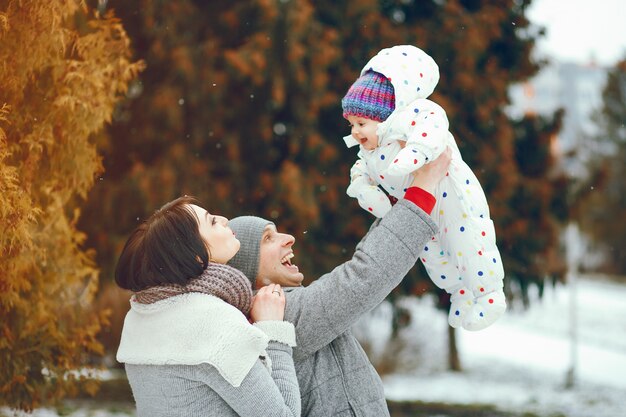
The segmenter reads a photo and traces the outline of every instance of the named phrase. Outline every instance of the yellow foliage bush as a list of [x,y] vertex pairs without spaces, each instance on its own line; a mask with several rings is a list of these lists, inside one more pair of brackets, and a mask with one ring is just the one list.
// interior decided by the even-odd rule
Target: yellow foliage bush
[[25,410],[77,393],[78,389],[94,390],[93,383],[76,371],[83,367],[88,356],[102,353],[102,347],[95,337],[107,320],[106,311],[92,312],[89,308],[97,287],[98,273],[93,261],[93,254],[82,247],[86,236],[75,227],[80,214],[78,204],[92,186],[102,167],[92,136],[110,121],[115,104],[125,93],[128,84],[142,68],[142,63],[130,61],[129,40],[120,22],[112,14],[91,16],[83,1],[0,0],[0,400],[0,404]]

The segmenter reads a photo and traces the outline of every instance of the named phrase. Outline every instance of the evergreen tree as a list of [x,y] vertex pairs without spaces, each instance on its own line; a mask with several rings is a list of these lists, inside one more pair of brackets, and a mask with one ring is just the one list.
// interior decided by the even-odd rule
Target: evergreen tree
[[626,215],[626,184],[624,180],[626,173],[624,161],[626,157],[626,128],[624,124],[626,119],[626,60],[621,60],[609,72],[606,86],[603,92],[603,105],[598,116],[601,135],[597,139],[598,149],[608,149],[612,151],[599,153],[593,163],[592,171],[596,174],[585,188],[587,192],[580,209],[576,214],[583,230],[590,235],[599,247],[607,253],[606,272],[622,275],[626,274],[626,223],[624,219]]
[[0,1],[0,129],[0,326],[0,404],[29,410],[47,400],[54,400],[75,393],[81,386],[91,392],[96,388],[93,381],[75,372],[84,366],[89,355],[103,353],[95,336],[106,321],[105,312],[87,312],[97,286],[98,271],[94,264],[92,252],[84,249],[85,235],[76,226],[79,217],[78,200],[84,198],[103,168],[90,136],[110,120],[114,104],[125,91],[128,82],[140,67],[129,62],[128,40],[118,20],[110,15],[100,19],[90,18],[81,1]]
[[[116,120],[103,140],[105,179],[93,188],[82,224],[90,232],[89,244],[98,248],[98,261],[109,278],[123,242],[136,224],[162,203],[183,194],[195,194],[210,210],[230,216],[253,213],[273,220],[296,237],[296,260],[307,277],[318,276],[347,259],[373,219],[345,195],[350,167],[357,156],[340,140],[349,130],[341,115],[340,100],[365,63],[381,48],[399,44],[415,44],[430,54],[440,66],[441,79],[432,99],[447,110],[451,128],[465,159],[475,171],[487,194],[507,275],[523,291],[552,273],[553,262],[543,262],[556,240],[556,231],[548,211],[550,199],[561,194],[552,181],[542,181],[541,176],[551,170],[547,138],[557,122],[534,125],[528,120],[519,134],[539,134],[534,147],[525,145],[532,137],[520,137],[503,110],[509,102],[508,86],[532,76],[539,67],[529,59],[536,38],[524,14],[531,0],[450,0],[446,1],[366,0],[361,1],[257,0],[242,2],[180,0],[176,2],[133,1],[111,2],[127,26],[138,57],[146,60],[148,68],[130,91],[130,98],[116,113]],[[418,268],[401,285],[396,294],[421,294],[435,288]],[[538,173],[520,166],[541,157],[546,164]],[[540,224],[525,220],[532,210]],[[527,206],[536,199],[536,208]]]

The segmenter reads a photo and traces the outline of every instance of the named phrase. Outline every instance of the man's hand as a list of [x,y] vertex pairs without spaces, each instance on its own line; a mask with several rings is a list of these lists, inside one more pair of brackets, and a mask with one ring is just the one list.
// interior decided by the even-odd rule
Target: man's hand
[[429,193],[433,194],[436,187],[445,176],[448,170],[450,164],[452,153],[451,148],[447,147],[446,148],[439,157],[429,163],[426,164],[414,172],[414,178],[411,186],[415,186],[421,188]]

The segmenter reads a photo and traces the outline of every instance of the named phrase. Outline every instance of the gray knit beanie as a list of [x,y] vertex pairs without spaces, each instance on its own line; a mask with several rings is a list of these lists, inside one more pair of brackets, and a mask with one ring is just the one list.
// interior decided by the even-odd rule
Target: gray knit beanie
[[268,225],[274,223],[265,219],[254,216],[240,216],[230,220],[228,224],[231,229],[235,232],[237,238],[240,242],[240,248],[236,255],[227,264],[243,272],[251,282],[254,290],[258,270],[260,257],[260,245],[264,229]]

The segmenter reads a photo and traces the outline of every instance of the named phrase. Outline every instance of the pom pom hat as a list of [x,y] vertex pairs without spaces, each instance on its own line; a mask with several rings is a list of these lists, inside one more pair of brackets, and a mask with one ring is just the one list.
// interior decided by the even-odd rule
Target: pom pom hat
[[367,71],[356,80],[350,88],[345,96],[342,100],[343,114],[344,118],[348,116],[353,116],[362,117],[380,122],[384,121],[391,115],[395,108],[395,98],[394,89],[391,83],[385,76],[373,71]]

